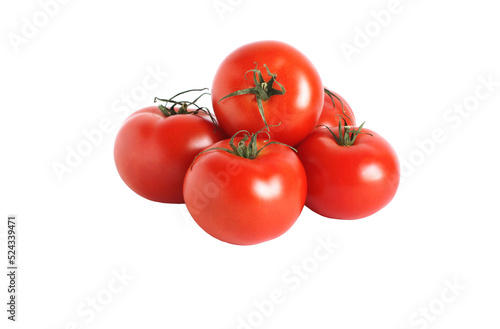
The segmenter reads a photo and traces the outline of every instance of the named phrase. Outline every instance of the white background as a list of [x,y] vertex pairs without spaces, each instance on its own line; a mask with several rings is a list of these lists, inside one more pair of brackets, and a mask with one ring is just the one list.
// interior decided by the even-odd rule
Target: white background
[[[401,0],[382,27],[373,14],[392,6],[390,1],[280,1],[248,0],[150,1],[68,1],[47,7],[52,16],[46,15],[38,1],[2,1],[0,12],[1,29],[0,168],[1,263],[6,264],[6,218],[10,213],[18,216],[19,267],[18,322],[6,321],[7,277],[2,275],[0,291],[2,328],[252,328],[499,328],[500,298],[498,187],[500,182],[497,127],[500,101],[499,42],[500,19],[494,2],[489,0],[459,1]],[[219,64],[226,55],[241,44],[264,39],[282,40],[298,48],[318,67],[325,85],[341,94],[351,105],[359,122],[383,135],[392,143],[402,161],[404,179],[393,202],[377,214],[358,221],[328,220],[305,209],[294,227],[278,239],[255,246],[237,247],[213,239],[196,226],[182,206],[153,203],[135,195],[119,178],[112,159],[113,141],[124,115],[115,108],[130,112],[151,104],[154,96],[166,97],[185,89],[208,87]],[[84,132],[98,129],[102,119],[114,126],[61,180],[53,170],[54,163],[66,164],[68,153],[86,140]],[[318,261],[313,258],[322,240],[338,242],[338,248]],[[159,70],[158,83],[141,94],[142,83],[151,70]],[[348,43],[358,50],[347,57],[340,48]],[[265,300],[281,292],[280,303],[270,306]],[[488,95],[480,79],[496,82]],[[464,118],[450,111],[466,103]],[[117,272],[127,274],[125,283],[114,280]],[[292,273],[294,266],[301,266],[307,277]],[[225,12],[216,11],[214,3],[228,4]],[[369,36],[363,40],[359,31],[369,28]],[[480,102],[475,95],[477,87],[482,93]],[[439,131],[444,137],[430,142]],[[89,303],[97,299],[97,312]],[[460,286],[454,291],[447,287],[454,284]],[[26,25],[37,23],[36,31]]]

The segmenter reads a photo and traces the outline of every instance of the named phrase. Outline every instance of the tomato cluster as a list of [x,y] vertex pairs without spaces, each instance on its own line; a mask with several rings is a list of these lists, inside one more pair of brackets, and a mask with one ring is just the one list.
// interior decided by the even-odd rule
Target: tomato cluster
[[[260,243],[280,236],[294,224],[305,205],[322,216],[339,219],[356,219],[369,216],[386,206],[393,199],[399,184],[399,163],[395,151],[385,139],[375,132],[356,125],[354,114],[347,102],[338,94],[324,87],[319,74],[307,57],[290,45],[276,41],[261,41],[245,45],[235,50],[224,59],[216,72],[211,90],[213,114],[205,107],[197,106],[196,101],[208,92],[203,89],[180,93],[168,99],[156,99],[163,105],[147,107],[134,113],[126,119],[116,137],[114,152],[116,167],[123,181],[136,193],[150,200],[168,203],[185,203],[189,212],[200,227],[215,238],[232,244],[249,245]],[[188,92],[203,93],[192,101],[178,101],[179,97],[186,96]]]

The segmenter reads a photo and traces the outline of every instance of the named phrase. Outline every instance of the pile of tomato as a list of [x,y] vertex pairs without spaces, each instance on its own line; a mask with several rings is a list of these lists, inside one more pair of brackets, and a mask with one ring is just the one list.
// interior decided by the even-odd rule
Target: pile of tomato
[[[220,240],[237,245],[252,245],[276,238],[286,232],[295,222],[305,206],[325,217],[339,219],[359,219],[373,214],[387,205],[393,198],[398,188],[400,173],[398,158],[393,148],[381,135],[356,123],[354,113],[346,101],[338,94],[324,87],[318,72],[309,59],[292,46],[278,41],[259,41],[242,46],[228,55],[217,70],[210,93],[205,89],[196,89],[182,92],[167,99],[155,99],[160,105],[147,107],[136,112],[126,119],[117,135],[114,148],[114,157],[117,169],[124,182],[139,195],[153,201],[168,203],[184,203],[195,221],[205,232]],[[213,110],[197,105],[197,101],[204,95],[211,95]]]

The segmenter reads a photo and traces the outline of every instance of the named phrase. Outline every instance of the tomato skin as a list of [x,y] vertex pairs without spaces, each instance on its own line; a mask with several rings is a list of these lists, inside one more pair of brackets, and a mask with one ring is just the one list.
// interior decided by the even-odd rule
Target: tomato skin
[[[266,64],[271,73],[277,73],[276,81],[282,84],[287,92],[283,95],[272,95],[269,100],[263,102],[264,115],[268,124],[281,126],[270,128],[271,138],[292,146],[296,145],[314,129],[321,113],[323,105],[323,87],[320,76],[313,64],[299,51],[286,43],[275,41],[260,41],[241,46],[228,55],[220,65],[214,78],[211,90],[214,112],[221,127],[229,136],[243,129],[253,133],[265,126],[258,109],[256,95],[249,94],[230,97],[220,101],[225,96],[239,90],[255,87],[252,71],[244,75],[249,70],[255,69],[256,64],[267,82],[269,77],[263,65]],[[273,88],[280,89],[275,83]]]
[[[191,170],[187,172],[184,183],[184,197],[188,211],[200,227],[210,235],[225,242],[238,245],[253,245],[276,238],[286,232],[295,222],[303,208],[307,192],[307,183],[304,169],[295,152],[285,146],[274,144],[267,147],[254,159],[247,159],[219,150],[212,150],[201,154],[194,162]],[[228,139],[209,147],[230,148]],[[263,141],[257,140],[258,148],[263,147]],[[236,144],[242,138],[236,138]]]
[[[344,98],[339,94],[328,89],[342,101],[341,103],[336,97],[332,96],[334,102],[332,103],[330,96],[325,93],[324,96],[324,103],[322,111],[319,119],[317,125],[324,125],[330,127],[337,127],[342,114],[342,104],[343,103],[345,114],[342,118],[345,118],[347,125],[352,126],[356,125],[355,117],[353,112],[350,106]],[[341,122],[344,124],[344,121]]]
[[180,114],[167,117],[155,106],[150,106],[134,112],[125,120],[116,137],[114,148],[114,159],[119,174],[125,183],[135,192],[145,198],[154,201],[168,203],[183,203],[182,185],[184,176],[193,159],[202,150],[227,136],[219,129],[215,130],[214,124],[210,120],[199,115],[187,114]]
[[[340,219],[356,219],[366,217],[373,214],[388,204],[393,198],[399,185],[400,171],[399,162],[396,154],[391,145],[377,133],[364,128],[360,131],[369,133],[373,135],[359,134],[353,146],[341,146],[337,144],[328,130],[324,127],[318,129],[307,137],[298,147],[298,154],[306,171],[308,182],[308,191],[306,206],[321,215],[326,217]],[[337,134],[334,127],[330,128]]]

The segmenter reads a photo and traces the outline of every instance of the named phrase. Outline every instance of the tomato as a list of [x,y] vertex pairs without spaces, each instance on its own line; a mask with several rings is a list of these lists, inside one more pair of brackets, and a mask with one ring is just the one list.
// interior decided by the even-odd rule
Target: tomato
[[271,138],[292,146],[297,144],[315,128],[323,107],[323,86],[319,74],[309,59],[292,46],[278,41],[259,41],[239,47],[227,56],[220,65],[214,78],[211,90],[214,112],[222,129],[230,136],[242,129],[253,133],[259,130],[266,124],[270,127]]
[[[370,130],[362,128],[354,128],[348,131],[349,141],[345,146],[339,144],[332,135],[339,136],[338,128],[329,130],[324,127],[320,127],[297,146],[299,156],[304,166],[307,175],[308,185],[308,191],[306,206],[322,216],[339,219],[356,219],[365,217],[373,214],[385,206],[393,199],[399,184],[400,171],[398,158],[392,146],[380,135]],[[347,130],[343,128],[342,137]],[[359,134],[353,133],[358,130]],[[349,142],[354,142],[350,146]]]
[[336,127],[339,123],[339,119],[342,119],[342,123],[351,126],[355,126],[356,123],[354,114],[351,108],[345,99],[337,93],[325,88],[324,97],[324,103],[320,118],[319,119],[317,125],[323,125],[331,127]]
[[205,114],[178,114],[165,116],[158,106],[150,106],[133,113],[125,121],[117,134],[114,149],[114,159],[119,174],[125,183],[136,193],[149,200],[167,203],[183,203],[182,187],[184,176],[194,158],[200,151],[216,142],[226,138],[225,134],[210,121]]
[[[252,245],[276,238],[284,233],[295,223],[303,208],[307,192],[307,183],[304,168],[294,151],[283,145],[269,143],[260,139],[253,138],[254,146],[243,138],[237,136],[234,140],[239,147],[231,148],[231,140],[220,141],[198,156],[194,161],[192,167],[186,174],[184,184],[184,198],[188,210],[198,225],[211,236],[228,243],[239,245]],[[235,148],[245,155],[253,154],[258,149],[262,150],[253,158],[246,158],[234,153]],[[248,142],[248,146],[242,145]]]

